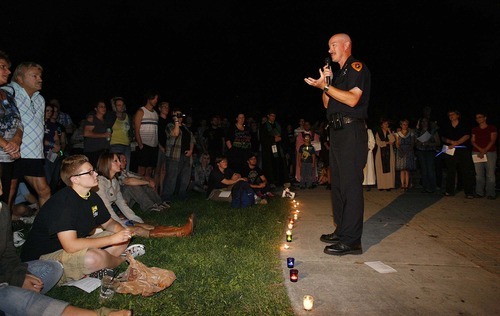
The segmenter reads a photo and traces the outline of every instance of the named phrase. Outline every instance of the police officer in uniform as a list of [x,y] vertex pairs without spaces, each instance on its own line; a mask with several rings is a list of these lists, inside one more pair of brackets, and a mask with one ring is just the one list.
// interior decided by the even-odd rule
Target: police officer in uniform
[[304,79],[306,83],[323,91],[322,99],[327,112],[327,116],[330,123],[330,158],[332,182],[332,205],[336,229],[332,234],[323,234],[319,240],[332,244],[325,247],[324,252],[331,255],[362,254],[361,240],[363,227],[364,203],[362,184],[363,180],[363,171],[367,158],[368,142],[365,124],[370,94],[370,73],[366,65],[351,56],[352,41],[347,34],[333,34],[328,43],[332,61],[339,64],[340,69],[334,73],[332,78],[328,78],[332,73],[328,64],[320,70],[320,77],[316,79],[310,77]]

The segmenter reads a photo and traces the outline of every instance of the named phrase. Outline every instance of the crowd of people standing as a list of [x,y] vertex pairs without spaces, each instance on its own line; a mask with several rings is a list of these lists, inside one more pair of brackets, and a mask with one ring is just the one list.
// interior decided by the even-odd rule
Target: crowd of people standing
[[[70,116],[62,111],[58,100],[52,99],[47,103],[41,94],[43,66],[32,62],[24,62],[17,65],[9,84],[10,64],[8,56],[0,51],[0,111],[0,162],[1,170],[0,211],[12,209],[19,182],[23,181],[32,189],[37,199],[37,207],[43,209],[35,219],[32,232],[22,251],[22,260],[32,263],[41,258],[64,265],[63,279],[77,279],[108,267],[115,267],[125,260],[123,256],[129,248],[139,253],[141,247],[127,248],[129,239],[135,234],[142,236],[180,237],[192,234],[194,217],[183,228],[165,227],[158,231],[135,214],[128,204],[137,203],[143,211],[164,211],[173,203],[186,200],[191,190],[210,196],[211,190],[245,181],[262,198],[273,195],[273,191],[293,181],[301,189],[313,189],[320,183],[332,189],[333,207],[347,205],[342,212],[333,212],[338,229],[345,215],[362,224],[362,212],[353,212],[350,208],[362,210],[362,191],[350,189],[347,201],[342,192],[346,183],[356,184],[360,175],[345,173],[340,181],[342,170],[358,170],[365,166],[363,185],[377,185],[378,190],[393,190],[398,185],[403,193],[413,188],[413,172],[420,168],[422,192],[433,193],[441,186],[444,196],[452,196],[463,189],[466,197],[496,199],[497,128],[487,122],[487,114],[479,110],[475,115],[477,126],[471,129],[463,120],[457,109],[448,110],[449,122],[440,126],[426,111],[413,128],[409,119],[401,119],[394,131],[389,119],[383,118],[375,130],[365,125],[369,94],[370,74],[366,67],[350,55],[350,38],[345,34],[338,34],[329,39],[330,53],[341,65],[341,70],[333,75],[327,66],[319,79],[305,78],[308,84],[322,90],[322,96],[328,119],[312,123],[301,117],[297,125],[280,119],[276,110],[271,109],[259,117],[248,117],[242,111],[235,111],[232,116],[213,114],[209,125],[202,118],[197,126],[191,116],[161,97],[157,91],[150,90],[145,93],[143,103],[134,113],[128,113],[125,98],[117,96],[109,101],[97,100],[79,125],[74,124]],[[321,236],[322,241],[334,243],[324,249],[329,255],[361,252],[361,232],[352,235],[335,232]],[[45,280],[24,272],[16,283],[37,293],[56,284],[53,280]],[[340,80],[330,86],[325,75],[337,79],[348,74],[352,77],[354,87],[346,99]],[[92,240],[86,238],[96,222],[106,230]],[[27,295],[0,284],[0,293],[20,297]],[[66,267],[75,262],[91,262],[91,264],[71,270]],[[338,114],[344,126],[328,130]],[[65,222],[56,227],[49,222],[61,215]],[[81,207],[93,210],[84,216],[77,213]],[[48,238],[57,229],[59,241]],[[59,270],[51,275],[62,275],[57,264],[49,269]],[[445,185],[442,186],[443,165],[446,169]],[[93,212],[96,205],[107,212]],[[354,108],[346,111],[350,98]],[[24,214],[13,214],[9,220]],[[81,218],[81,222],[75,223],[73,218]],[[67,249],[76,250],[66,256]]]

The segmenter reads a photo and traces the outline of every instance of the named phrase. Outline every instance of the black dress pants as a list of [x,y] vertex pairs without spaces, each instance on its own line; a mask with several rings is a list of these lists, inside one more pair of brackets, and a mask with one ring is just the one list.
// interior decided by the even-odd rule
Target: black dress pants
[[353,245],[361,242],[363,227],[364,205],[363,188],[362,184],[364,179],[363,170],[367,160],[368,148],[368,138],[365,123],[361,121],[355,121],[345,125],[343,129],[337,131],[330,129],[330,158],[333,214],[336,227],[335,233],[340,237],[340,241],[348,245]]

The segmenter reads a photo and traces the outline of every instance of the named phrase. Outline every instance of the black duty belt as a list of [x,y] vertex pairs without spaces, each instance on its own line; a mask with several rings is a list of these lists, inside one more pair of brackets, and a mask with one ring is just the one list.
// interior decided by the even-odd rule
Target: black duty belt
[[345,125],[349,124],[353,122],[364,122],[364,119],[357,118],[353,118],[348,116],[343,116],[342,119]]
[[342,113],[336,112],[332,113],[329,117],[329,123],[328,127],[332,128],[334,130],[340,130],[344,128],[344,126],[354,122],[363,122],[364,124],[364,119],[354,118],[347,116],[343,115]]

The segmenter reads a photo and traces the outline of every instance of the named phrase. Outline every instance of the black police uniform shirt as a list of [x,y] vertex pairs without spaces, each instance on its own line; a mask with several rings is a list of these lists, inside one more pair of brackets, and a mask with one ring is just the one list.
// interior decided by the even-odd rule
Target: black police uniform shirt
[[370,72],[366,65],[357,60],[352,56],[350,56],[342,68],[336,71],[333,76],[331,85],[341,90],[348,91],[356,87],[363,91],[362,96],[355,107],[351,107],[334,99],[335,98],[329,97],[327,112],[327,119],[330,119],[333,113],[341,113],[345,116],[360,119],[365,119],[369,116],[367,112],[370,95],[371,77]]
[[78,239],[88,237],[95,228],[105,223],[110,219],[110,215],[101,199],[95,192],[91,192],[87,200],[81,197],[70,187],[65,187],[52,196],[42,207],[36,217],[31,230],[27,239],[23,246],[21,257],[22,261],[36,260],[42,255],[51,253],[59,250],[63,248],[57,236],[57,233],[71,230],[76,231]]

